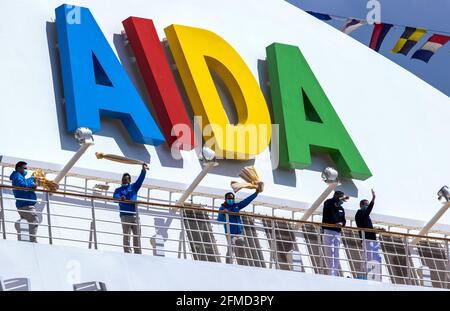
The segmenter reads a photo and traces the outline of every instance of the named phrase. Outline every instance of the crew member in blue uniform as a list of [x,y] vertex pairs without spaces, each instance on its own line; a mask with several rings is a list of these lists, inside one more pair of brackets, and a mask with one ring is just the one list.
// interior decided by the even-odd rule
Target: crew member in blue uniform
[[[225,213],[219,213],[217,220],[224,223],[224,228],[227,235],[227,240],[231,238],[231,243],[229,240],[230,245],[242,246],[244,242],[241,236],[244,232],[241,217],[238,215],[228,215],[229,223],[228,225],[226,217],[227,218]],[[263,185],[261,182],[258,187],[254,193],[243,200],[237,203],[235,201],[235,197],[234,193],[230,192],[225,194],[225,201],[218,210],[230,212],[237,213],[251,203],[263,189]],[[228,248],[226,262],[231,264],[230,250]],[[228,226],[231,229],[228,235]]]
[[[15,189],[14,188],[13,193],[16,200],[16,207],[21,219],[25,219],[29,224],[29,234],[31,242],[37,242],[36,236],[39,222],[35,207],[37,201],[37,197],[35,192],[36,186],[34,181],[34,177],[26,178],[27,174],[27,162],[21,161],[15,165],[15,171],[9,176],[13,187],[27,188],[23,190]],[[20,223],[16,223],[15,227],[17,231],[18,240],[21,240],[20,227]]]
[[[139,254],[141,253],[140,237],[139,232],[139,220],[136,211],[136,204],[127,202],[119,202],[119,207],[123,233],[123,246],[125,253],[131,253],[130,236],[133,235],[133,245],[134,253]],[[143,163],[141,173],[135,183],[131,183],[131,178],[130,174],[126,173],[123,174],[121,187],[115,189],[113,197],[122,201],[136,201],[138,192],[141,187],[146,175],[147,165]]]

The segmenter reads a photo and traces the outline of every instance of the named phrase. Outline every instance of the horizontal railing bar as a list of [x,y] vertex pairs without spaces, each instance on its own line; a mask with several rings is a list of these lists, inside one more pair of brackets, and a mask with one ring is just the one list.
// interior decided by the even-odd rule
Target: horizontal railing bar
[[[244,212],[237,213],[197,207],[188,205],[174,205],[157,203],[153,202],[139,201],[120,200],[104,196],[91,195],[87,194],[81,194],[70,192],[63,192],[59,191],[53,192],[43,189],[36,189],[37,192],[58,194],[60,195],[71,196],[108,201],[119,203],[119,202],[143,205],[182,209],[201,211],[209,213],[214,213],[244,216],[251,217],[258,219],[264,219],[298,224],[302,225],[308,224],[323,227],[325,224],[319,223],[279,217],[269,216]],[[382,235],[387,233],[391,236],[396,236],[416,238],[429,239],[443,241],[450,241],[450,238],[424,236],[420,235],[388,231],[376,229],[364,229],[363,232],[374,232]],[[326,224],[326,227],[331,228],[343,228],[354,231],[361,231],[361,228],[347,227],[342,227],[331,224]],[[0,185],[0,188],[22,190],[29,190],[28,188],[16,187],[5,185]]]
[[72,227],[66,227],[55,225],[50,226],[53,228],[68,230],[82,231],[87,232],[89,232],[93,230],[87,229],[78,228]]

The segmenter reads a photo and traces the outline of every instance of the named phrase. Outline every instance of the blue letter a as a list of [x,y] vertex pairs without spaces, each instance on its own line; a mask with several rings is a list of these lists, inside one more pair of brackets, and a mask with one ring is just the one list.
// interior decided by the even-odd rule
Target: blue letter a
[[72,132],[79,127],[89,127],[93,132],[100,131],[100,116],[120,119],[127,129],[134,142],[155,145],[160,144],[165,141],[155,122],[104,36],[88,8],[78,8],[79,19],[70,18],[75,7],[68,5],[62,5],[56,9],[56,21],[65,101],[68,130]]

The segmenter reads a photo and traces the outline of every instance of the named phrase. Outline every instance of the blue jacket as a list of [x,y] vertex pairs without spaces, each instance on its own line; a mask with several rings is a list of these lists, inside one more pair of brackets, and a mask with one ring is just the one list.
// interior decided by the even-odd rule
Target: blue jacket
[[[34,177],[27,178],[23,175],[17,171],[15,171],[10,175],[10,179],[12,182],[12,186],[25,188],[29,188],[33,189],[28,191],[26,190],[13,190],[14,197],[16,198],[16,207],[20,209],[26,206],[35,206],[37,198],[35,191],[34,193],[34,189],[35,184],[34,181]],[[29,201],[21,200],[19,199],[33,200]]]
[[[219,209],[220,212],[224,210],[237,213],[251,203],[257,196],[259,192],[255,192],[255,193],[238,203],[235,202],[231,207],[224,202]],[[230,224],[230,234],[242,234],[243,230],[243,227],[240,215],[228,215]],[[217,220],[221,222],[226,222],[226,215],[222,213],[218,215]],[[225,232],[227,234],[227,223],[224,224]]]
[[[116,189],[113,195],[114,198],[119,199],[123,196],[125,196],[127,200],[133,201],[137,200],[137,194],[142,185],[146,175],[146,170],[142,170],[136,182],[125,186],[122,186]],[[135,215],[136,207],[135,203],[124,203],[120,202],[119,204],[120,216],[131,216]]]

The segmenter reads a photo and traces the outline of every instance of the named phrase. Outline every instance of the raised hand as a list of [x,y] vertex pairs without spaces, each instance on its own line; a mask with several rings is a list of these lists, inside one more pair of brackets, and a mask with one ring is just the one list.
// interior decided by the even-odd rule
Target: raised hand
[[262,182],[258,182],[258,186],[256,190],[259,194],[260,193],[264,190],[264,183]]

